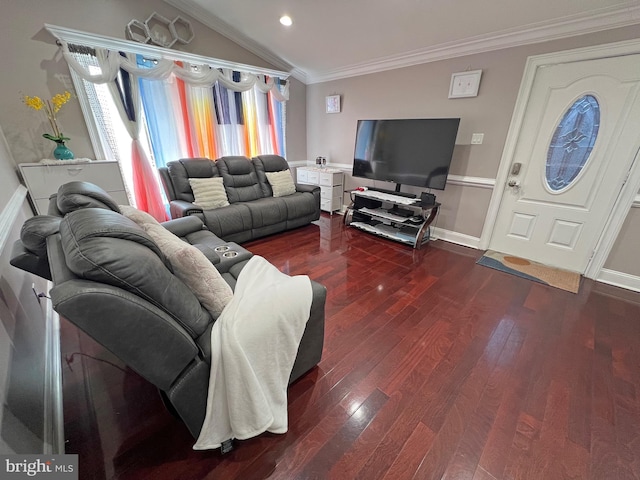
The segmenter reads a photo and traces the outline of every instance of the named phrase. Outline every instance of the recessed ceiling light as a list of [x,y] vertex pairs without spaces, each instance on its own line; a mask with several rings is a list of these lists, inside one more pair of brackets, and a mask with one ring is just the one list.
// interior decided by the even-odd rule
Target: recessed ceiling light
[[293,22],[292,21],[291,17],[290,17],[287,15],[283,15],[279,20],[282,25],[287,26],[291,26]]

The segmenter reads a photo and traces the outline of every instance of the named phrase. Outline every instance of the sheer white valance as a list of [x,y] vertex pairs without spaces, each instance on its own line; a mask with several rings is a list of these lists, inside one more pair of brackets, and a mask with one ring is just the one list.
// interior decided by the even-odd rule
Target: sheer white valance
[[96,74],[92,73],[75,59],[70,50],[67,42],[61,41],[61,47],[64,58],[72,69],[82,78],[90,82],[101,84],[113,81],[121,68],[137,77],[153,80],[165,80],[172,74],[189,84],[201,87],[212,87],[217,81],[229,90],[241,92],[248,91],[255,86],[263,93],[271,92],[275,99],[280,102],[288,100],[288,82],[281,91],[279,83],[272,76],[267,79],[265,75],[240,72],[240,81],[234,81],[232,69],[226,68],[218,69],[206,64],[196,65],[184,61],[181,65],[169,59],[154,59],[154,68],[138,67],[134,54],[121,55],[119,51],[115,51],[104,48],[94,48],[96,58],[102,72]]

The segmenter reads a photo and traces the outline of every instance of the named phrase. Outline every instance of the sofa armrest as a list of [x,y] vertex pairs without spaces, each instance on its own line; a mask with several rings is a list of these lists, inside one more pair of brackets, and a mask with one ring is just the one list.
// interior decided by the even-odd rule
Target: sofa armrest
[[167,167],[159,167],[158,169],[162,184],[166,195],[169,200],[172,201],[178,199],[174,189],[172,181],[170,177],[169,172]]
[[320,216],[321,194],[321,189],[319,186],[313,185],[295,183],[296,191],[302,193],[310,193],[313,195],[315,204],[315,219],[317,220]]
[[175,235],[179,237],[184,237],[189,234],[195,232],[205,229],[204,225],[200,218],[193,216],[187,216],[178,218],[160,223],[162,226]]
[[20,239],[19,239],[14,242],[11,253],[10,264],[15,267],[49,280],[51,280],[51,273],[49,268],[48,257],[45,255],[40,256],[35,253],[28,250],[24,245]]
[[178,218],[187,216],[195,214],[202,214],[203,210],[199,207],[190,202],[185,201],[181,200],[174,200],[170,202],[170,211],[172,218]]
[[320,194],[320,187],[315,185],[303,184],[295,183],[295,187],[297,192],[304,192],[313,193],[317,191],[318,195]]
[[293,368],[289,380],[290,384],[316,365],[320,362],[322,354],[324,342],[325,307],[327,291],[325,286],[314,281],[311,281],[312,291],[312,301],[309,318],[302,336]]
[[201,218],[195,215],[183,217],[164,222],[161,225],[175,235],[181,238],[202,252],[212,264],[216,266],[222,261],[219,253],[215,251],[215,248],[226,243],[206,228]]
[[55,311],[82,330],[110,351],[144,378],[161,389],[166,390],[172,385],[182,372],[199,354],[199,350],[194,341],[185,330],[166,313],[143,299],[131,293],[113,286],[87,280],[73,279],[52,287],[50,293]]

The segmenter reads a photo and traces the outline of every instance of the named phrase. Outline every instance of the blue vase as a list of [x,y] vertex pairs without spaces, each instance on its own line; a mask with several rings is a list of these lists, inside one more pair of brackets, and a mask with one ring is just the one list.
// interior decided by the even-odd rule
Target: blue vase
[[57,144],[53,152],[54,158],[60,160],[67,160],[74,159],[74,155],[72,151],[67,147],[64,142],[56,142]]

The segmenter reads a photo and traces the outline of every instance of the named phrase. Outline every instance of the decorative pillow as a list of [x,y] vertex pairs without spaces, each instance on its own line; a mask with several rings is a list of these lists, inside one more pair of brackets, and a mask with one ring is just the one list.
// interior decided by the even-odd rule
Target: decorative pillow
[[216,319],[233,296],[233,291],[215,267],[200,250],[174,235],[159,224],[144,224],[143,227],[147,233],[156,243],[173,267],[175,275],[191,290],[205,308],[210,312]]
[[120,210],[123,215],[136,223],[142,227],[146,224],[159,225],[159,222],[152,216],[148,213],[137,209],[131,206],[127,205],[119,205]]
[[224,186],[222,177],[212,177],[210,178],[190,178],[189,180],[195,199],[194,204],[204,209],[213,209],[229,205],[228,200]]
[[233,297],[233,292],[230,286],[222,277],[218,271],[202,252],[195,247],[188,245],[176,250],[167,256],[175,270],[175,274],[188,286],[202,304],[211,314],[215,319],[219,316],[225,307]]
[[265,172],[267,178],[272,188],[274,197],[280,197],[292,194],[296,192],[295,186],[289,169],[281,171],[273,172]]
[[182,240],[159,224],[156,219],[147,213],[128,206],[121,206],[122,214],[141,226],[156,244],[169,261],[177,277],[189,288],[204,307],[214,318],[218,317],[233,295],[233,291],[215,267],[199,249]]

